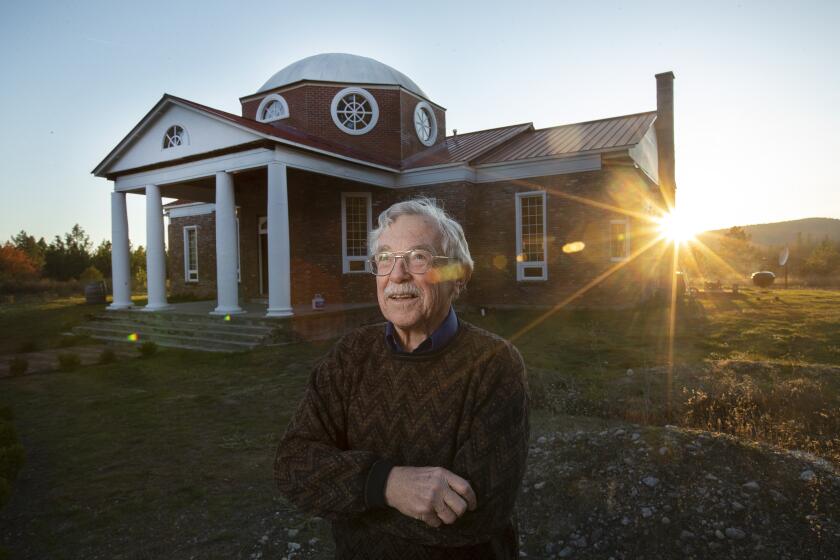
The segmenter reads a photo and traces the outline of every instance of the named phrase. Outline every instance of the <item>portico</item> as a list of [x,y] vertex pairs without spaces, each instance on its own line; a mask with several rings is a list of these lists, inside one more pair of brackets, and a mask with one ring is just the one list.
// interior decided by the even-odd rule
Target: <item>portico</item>
[[[240,297],[239,282],[239,233],[235,182],[238,175],[262,177],[264,193],[248,193],[263,197],[267,234],[266,267],[267,317],[287,317],[293,315],[291,292],[291,266],[288,173],[293,168],[378,186],[394,186],[393,174],[378,166],[314,154],[266,141],[265,134],[253,133],[212,113],[206,113],[189,102],[165,96],[125,140],[100,165],[93,173],[113,179],[114,189],[111,195],[113,302],[107,309],[118,310],[131,308],[131,282],[129,244],[129,227],[126,210],[126,194],[145,195],[147,290],[149,299],[144,311],[162,311],[170,308],[167,296],[167,274],[162,197],[214,203],[215,223],[215,279],[217,304],[211,314],[224,316],[245,313]],[[175,145],[167,145],[174,129],[181,134]],[[250,183],[238,189],[254,188]]]

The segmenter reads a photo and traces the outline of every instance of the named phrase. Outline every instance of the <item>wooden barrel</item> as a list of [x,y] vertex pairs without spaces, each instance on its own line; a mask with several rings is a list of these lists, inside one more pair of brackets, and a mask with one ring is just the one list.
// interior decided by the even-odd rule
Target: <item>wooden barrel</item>
[[106,288],[104,282],[100,281],[86,284],[85,289],[85,295],[86,303],[91,304],[106,303]]

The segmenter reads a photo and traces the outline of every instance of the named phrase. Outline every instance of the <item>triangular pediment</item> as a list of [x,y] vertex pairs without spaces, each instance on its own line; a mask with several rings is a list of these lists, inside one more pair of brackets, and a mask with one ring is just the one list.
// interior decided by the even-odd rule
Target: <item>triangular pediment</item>
[[[206,112],[165,96],[94,170],[94,174],[100,176],[112,175],[123,171],[161,164],[249,143],[265,137]],[[165,138],[169,130],[176,125],[184,131],[182,145],[165,148]]]

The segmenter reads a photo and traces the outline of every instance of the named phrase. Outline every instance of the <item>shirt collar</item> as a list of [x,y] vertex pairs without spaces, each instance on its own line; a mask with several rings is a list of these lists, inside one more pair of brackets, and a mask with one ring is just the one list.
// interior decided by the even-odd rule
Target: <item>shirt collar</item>
[[[410,354],[421,354],[428,353],[442,349],[453,339],[457,332],[458,328],[458,320],[453,307],[451,307],[447,316],[438,328]],[[385,334],[386,342],[392,351],[402,353],[408,353],[402,347],[394,326],[392,322],[388,321],[385,328]]]

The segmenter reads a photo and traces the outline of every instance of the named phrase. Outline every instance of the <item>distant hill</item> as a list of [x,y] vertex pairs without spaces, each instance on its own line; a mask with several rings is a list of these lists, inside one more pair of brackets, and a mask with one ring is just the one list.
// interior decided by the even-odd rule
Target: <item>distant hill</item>
[[[743,226],[746,232],[750,235],[752,243],[756,245],[772,246],[791,245],[795,244],[800,234],[803,242],[811,241],[818,242],[826,236],[835,241],[840,240],[840,219],[830,218],[807,218],[805,219]],[[705,233],[722,234],[729,230],[727,229],[715,230]]]

